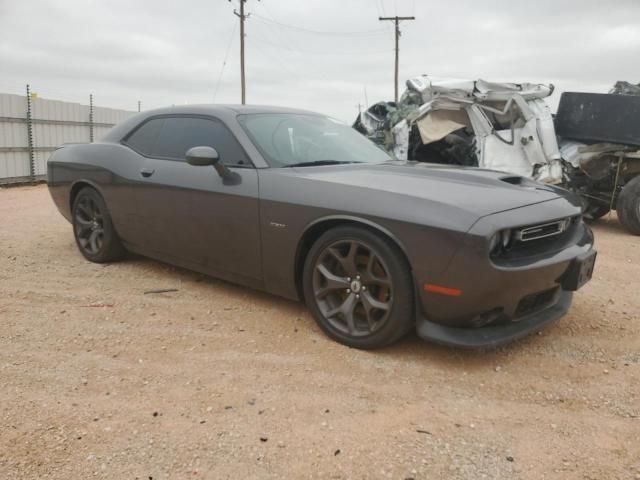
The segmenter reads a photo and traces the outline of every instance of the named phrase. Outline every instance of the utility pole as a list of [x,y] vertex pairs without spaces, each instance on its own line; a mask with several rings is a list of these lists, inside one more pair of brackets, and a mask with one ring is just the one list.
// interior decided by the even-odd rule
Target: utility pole
[[399,38],[401,34],[399,27],[399,22],[405,20],[415,20],[415,16],[411,16],[403,17],[396,16],[392,17],[379,17],[379,21],[394,21],[395,27],[395,68],[394,97],[396,104],[398,101],[398,82],[399,60]]
[[251,15],[249,14],[245,14],[244,5],[247,0],[239,0],[239,7],[240,11],[238,13],[234,8],[234,14],[239,17],[240,21],[240,51],[241,73],[241,102],[244,106],[246,97],[245,78],[245,71],[244,38],[245,40],[244,25],[245,19]]

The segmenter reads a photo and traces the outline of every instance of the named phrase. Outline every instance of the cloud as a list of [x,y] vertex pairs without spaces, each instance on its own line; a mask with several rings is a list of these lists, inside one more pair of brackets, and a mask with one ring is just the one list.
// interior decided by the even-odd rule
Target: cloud
[[[246,23],[247,97],[250,103],[283,105],[318,110],[350,122],[356,116],[358,103],[372,102],[393,97],[393,31],[390,22],[378,22],[379,15],[416,15],[415,21],[401,23],[400,82],[416,74],[426,74],[510,81],[552,82],[561,90],[604,91],[618,79],[640,82],[639,49],[640,2],[629,0],[606,2],[591,0],[539,1],[534,4],[507,0],[442,2],[370,0],[307,2],[288,0],[247,0],[246,7],[252,15]],[[98,105],[134,109],[140,99],[146,109],[170,104],[211,102],[217,89],[216,102],[239,103],[239,35],[233,10],[238,3],[206,0],[171,1],[167,0],[31,0],[27,2],[0,0],[0,92],[23,93],[26,82],[43,97],[85,102],[92,92]]]

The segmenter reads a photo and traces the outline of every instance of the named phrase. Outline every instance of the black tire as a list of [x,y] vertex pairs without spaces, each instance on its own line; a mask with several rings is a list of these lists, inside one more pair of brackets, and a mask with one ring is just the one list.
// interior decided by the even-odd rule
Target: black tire
[[80,251],[87,260],[97,263],[113,262],[120,259],[125,255],[125,250],[113,226],[108,209],[101,195],[94,188],[86,187],[80,190],[74,200],[72,208],[72,221],[75,240]]
[[305,301],[319,327],[331,338],[347,346],[362,349],[380,348],[396,341],[406,334],[415,324],[413,283],[410,267],[397,246],[388,239],[365,228],[345,226],[329,230],[314,243],[305,260],[303,275],[303,288]]
[[609,213],[610,209],[608,205],[591,202],[587,200],[583,211],[583,215],[586,221],[594,221],[600,218]]
[[618,198],[616,208],[619,220],[626,230],[635,235],[640,235],[640,176],[637,176],[624,185]]

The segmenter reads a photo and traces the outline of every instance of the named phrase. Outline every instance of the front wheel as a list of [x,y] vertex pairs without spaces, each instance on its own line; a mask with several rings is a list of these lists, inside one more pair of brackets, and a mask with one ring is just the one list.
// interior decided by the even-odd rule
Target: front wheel
[[637,176],[624,185],[617,201],[616,209],[619,220],[626,230],[635,235],[640,235],[640,176]]
[[341,343],[351,347],[366,349],[378,348],[392,343],[400,338],[414,326],[413,284],[409,266],[397,246],[387,239],[363,228],[353,227],[339,227],[330,230],[321,236],[312,247],[305,261],[303,280],[305,301],[318,325],[328,336]]
[[72,213],[73,230],[77,246],[84,257],[92,262],[103,263],[118,260],[124,256],[125,251],[114,228],[106,205],[100,194],[94,189],[90,187],[84,187],[77,195],[73,202]]

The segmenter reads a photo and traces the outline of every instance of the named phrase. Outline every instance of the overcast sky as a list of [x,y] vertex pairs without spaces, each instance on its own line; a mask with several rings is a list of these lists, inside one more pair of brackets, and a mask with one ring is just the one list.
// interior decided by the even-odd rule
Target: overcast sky
[[[557,91],[574,90],[605,92],[617,79],[640,82],[640,0],[540,0],[536,2],[513,0],[491,1],[371,0],[247,0],[246,8],[252,15],[246,22],[247,103],[301,107],[319,111],[350,122],[356,117],[358,104],[393,98],[393,31],[391,22],[378,22],[378,15],[415,15],[417,20],[401,24],[400,82],[422,73],[448,77],[555,83]],[[42,97],[87,103],[88,93],[94,93],[96,105],[135,110],[140,99],[144,109],[186,103],[240,103],[238,18],[232,14],[239,0],[0,0],[0,92],[23,94],[26,82]],[[555,105],[560,94],[554,93],[551,103]]]

